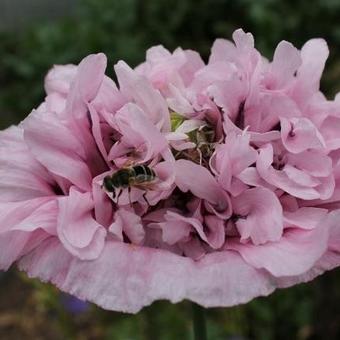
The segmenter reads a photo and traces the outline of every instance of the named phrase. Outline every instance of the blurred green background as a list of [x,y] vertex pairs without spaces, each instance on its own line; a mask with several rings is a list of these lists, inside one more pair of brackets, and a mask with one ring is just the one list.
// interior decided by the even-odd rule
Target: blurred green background
[[[146,49],[155,44],[162,44],[171,50],[179,46],[198,50],[206,60],[210,47],[216,37],[230,38],[234,29],[241,27],[255,35],[257,48],[267,57],[271,57],[278,42],[284,39],[290,41],[299,47],[309,38],[322,37],[327,40],[331,51],[322,83],[322,89],[330,99],[340,88],[340,0],[289,0],[285,1],[271,0],[61,0],[0,0],[0,120],[1,128],[17,123],[44,99],[43,80],[48,69],[54,64],[77,63],[87,54],[102,51],[108,55],[110,64],[107,73],[112,76],[112,65],[121,58],[133,66],[143,61]],[[10,273],[0,274],[0,339],[86,339],[192,339],[190,303],[184,302],[175,306],[165,302],[158,302],[134,316],[104,311],[92,305],[86,305],[61,294],[52,287],[27,278],[13,269]],[[209,309],[208,314],[208,325],[209,339],[215,340],[230,339],[340,339],[340,271],[336,270],[317,279],[311,283],[276,292],[268,298],[259,298],[244,306],[222,309]]]

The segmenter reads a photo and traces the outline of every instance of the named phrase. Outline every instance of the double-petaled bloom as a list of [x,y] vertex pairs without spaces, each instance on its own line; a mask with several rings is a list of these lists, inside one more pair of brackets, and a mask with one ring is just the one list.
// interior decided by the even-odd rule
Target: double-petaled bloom
[[[255,49],[252,35],[237,29],[233,36],[234,42],[219,39],[215,42],[207,65],[195,51],[178,49],[171,53],[161,46],[150,48],[144,63],[133,69],[121,61],[114,66],[119,85],[105,75],[106,57],[102,54],[88,56],[78,65],[55,66],[48,74],[45,82],[46,100],[18,126],[13,126],[0,133],[0,269],[5,270],[15,263],[30,276],[52,282],[62,290],[111,310],[134,312],[158,299],[167,299],[173,302],[189,299],[205,306],[229,306],[246,302],[257,296],[267,295],[279,288],[310,280],[324,272],[340,265],[340,102],[338,96],[331,102],[319,91],[319,82],[328,54],[327,44],[321,39],[310,40],[299,50],[285,40],[279,44],[270,63]],[[104,178],[113,176],[121,169],[130,169],[138,165],[153,171],[156,177],[139,185],[132,181],[128,188],[116,186],[112,192],[104,184]]]

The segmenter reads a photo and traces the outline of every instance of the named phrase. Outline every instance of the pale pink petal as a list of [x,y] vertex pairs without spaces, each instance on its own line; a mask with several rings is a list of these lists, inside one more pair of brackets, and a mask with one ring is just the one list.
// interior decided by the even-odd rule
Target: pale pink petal
[[175,183],[183,192],[187,192],[189,190],[196,196],[206,200],[213,204],[218,206],[220,210],[225,210],[227,207],[227,195],[220,187],[214,178],[209,171],[205,168],[190,161],[184,159],[176,161],[175,166],[176,176]]
[[122,60],[115,65],[115,69],[118,79],[120,87],[120,91],[126,96],[126,98],[135,102],[139,106],[148,114],[151,121],[160,128],[166,131],[170,131],[170,123],[168,111],[165,101],[157,90],[153,89],[151,85],[145,77],[139,75],[135,72],[126,64]]
[[[200,238],[208,244],[214,249],[218,249],[223,245],[225,238],[224,225],[224,221],[213,215],[209,215],[205,217],[205,224],[203,225],[200,220],[194,217],[186,217],[179,214],[175,212],[168,211],[165,216],[165,220],[173,222],[178,222],[179,224],[175,229],[181,237],[177,236],[177,239],[180,240],[188,236],[189,230],[192,229],[196,231]],[[170,225],[166,224],[162,227],[163,233],[170,233],[164,229],[166,228],[170,228],[173,224]],[[179,227],[180,225],[183,228],[180,232]],[[174,232],[172,232],[172,238],[174,238]],[[191,229],[187,229],[189,225]]]
[[125,97],[121,94],[116,85],[110,78],[104,77],[103,81],[96,97],[88,106],[91,118],[91,126],[93,137],[105,161],[107,161],[107,156],[109,148],[112,146],[112,139],[111,137],[113,130],[111,125],[113,116],[112,112],[116,112],[125,105],[126,101]]
[[44,281],[50,281],[61,289],[82,299],[91,301],[106,309],[134,313],[138,312],[141,308],[159,299],[169,299],[173,304],[187,298],[206,307],[219,306],[229,306],[244,303],[257,296],[270,294],[275,288],[274,281],[267,273],[257,270],[246,264],[237,253],[227,251],[210,254],[196,262],[191,259],[172,254],[167,251],[140,247],[117,242],[106,242],[102,255],[95,261],[82,261],[72,256],[53,238],[45,241],[43,245],[23,258],[19,265],[21,269],[26,271],[30,277],[38,277]]
[[170,83],[169,88],[169,98],[167,98],[167,103],[170,109],[177,113],[185,115],[187,114],[191,114],[194,110],[193,106],[190,101],[185,95],[185,94],[176,87]]
[[192,229],[191,225],[185,222],[181,221],[174,220],[172,221],[167,221],[159,224],[162,231],[162,240],[170,245],[173,245],[187,238],[192,230]]
[[32,232],[28,232],[22,231],[14,230],[5,232],[0,235],[0,270],[8,270],[9,268],[14,262],[19,260],[22,256],[28,253],[38,245],[45,239],[49,237],[49,234],[41,230],[36,230]]
[[233,212],[238,217],[236,224],[238,230],[241,236],[241,242],[247,241],[249,239],[256,245],[262,244],[271,241],[277,241],[281,239],[283,228],[283,220],[281,204],[275,194],[271,191],[265,188],[255,188],[243,191],[240,195],[232,199]]
[[56,233],[57,219],[57,205],[55,200],[48,198],[36,198],[36,199],[20,202],[0,203],[0,269],[7,270],[12,263],[17,260],[28,251],[39,244],[45,238]]
[[254,49],[254,38],[252,34],[248,32],[246,34],[242,29],[238,29],[234,31],[232,36],[235,43],[236,47],[242,51],[251,50],[253,47]]
[[328,214],[328,216],[320,223],[324,229],[329,229],[329,235],[328,248],[326,252],[318,260],[311,269],[301,275],[295,276],[289,276],[280,278],[277,282],[278,282],[279,287],[287,287],[295,284],[301,282],[306,282],[311,280],[325,271],[330,270],[334,268],[339,266],[340,261],[340,257],[339,250],[340,252],[339,241],[340,241],[339,214],[340,210],[336,210]]
[[223,81],[230,78],[230,77],[235,71],[235,66],[231,64],[223,62],[217,62],[206,66],[198,71],[195,76],[194,80],[190,87],[190,91],[194,91],[197,93],[204,92],[208,87],[216,82]]
[[177,214],[170,210],[164,212],[166,213],[160,217],[165,220],[164,222],[151,224],[158,227],[162,230],[162,240],[170,245],[173,245],[188,238],[189,235],[192,230],[192,225],[187,222],[188,221],[178,219]]
[[280,120],[281,126],[281,135],[282,141],[284,145],[289,152],[295,153],[299,153],[304,151],[308,149],[314,149],[323,148],[327,146],[322,136],[313,123],[309,119],[305,118],[297,118],[287,119],[281,116]]
[[282,170],[282,172],[286,174],[288,178],[294,182],[303,186],[311,187],[315,187],[321,184],[320,180],[297,168],[289,164],[286,164]]
[[179,243],[179,247],[180,247],[184,255],[185,256],[195,261],[198,261],[204,257],[206,253],[206,251],[201,243],[197,237],[192,237],[189,241],[181,243]]
[[113,221],[113,207],[112,200],[108,196],[106,192],[104,191],[102,186],[103,182],[103,178],[112,174],[112,171],[108,171],[94,178],[92,184],[92,191],[94,207],[94,216],[96,221],[107,229]]
[[208,93],[214,100],[217,105],[222,108],[225,113],[232,119],[235,119],[239,113],[241,105],[245,101],[248,90],[248,85],[244,79],[240,79],[239,75],[235,71],[228,78],[228,80],[219,80],[215,82],[208,89]]
[[158,89],[165,95],[167,94],[168,86],[171,83],[179,87],[183,87],[184,85],[179,72],[182,67],[184,67],[187,62],[187,58],[186,55],[182,49],[178,49],[172,54],[162,46],[161,45],[152,47],[147,51],[146,58],[146,65],[144,69],[144,74],[151,82],[154,88]]
[[330,250],[329,250],[319,259],[311,269],[301,275],[281,277],[275,280],[278,288],[285,288],[301,283],[305,283],[314,279],[325,272],[333,269],[339,266],[340,260],[340,253]]
[[182,215],[175,212],[169,211],[168,211],[165,216],[166,220],[176,221],[181,221],[189,225],[193,231],[196,231],[199,236],[203,241],[208,242],[207,236],[206,235],[204,231],[204,228],[201,222],[196,218],[190,217],[186,217]]
[[56,92],[54,92],[50,94],[45,98],[45,102],[38,107],[37,110],[39,112],[48,112],[55,113],[58,115],[62,116],[66,106],[66,96],[60,94]]
[[[185,86],[189,86],[193,80],[197,71],[203,68],[205,65],[201,57],[198,52],[191,50],[184,50],[183,52],[184,52],[186,59],[186,63],[180,68],[179,72]],[[182,52],[182,48],[179,48],[175,50],[174,54]]]
[[168,198],[171,194],[175,187],[175,171],[174,166],[175,166],[173,161],[164,161],[160,162],[153,167],[154,172],[155,171],[157,179],[153,185],[150,189],[146,191],[146,195],[148,202],[152,205],[156,205],[160,200]]
[[119,155],[117,152],[117,147],[121,143],[126,146],[135,148],[137,152],[141,152],[141,162],[145,162],[156,156],[167,148],[167,142],[165,138],[152,122],[148,116],[135,104],[129,103],[116,113],[115,117],[115,122],[119,131],[122,135],[120,142],[112,148],[109,154],[109,159],[114,160]]
[[280,202],[285,213],[286,212],[294,212],[298,210],[299,208],[298,199],[290,195],[286,194],[279,196]]
[[81,144],[73,134],[56,116],[46,113],[42,114],[34,112],[23,122],[24,132],[24,137],[29,149],[37,160],[43,165],[52,173],[62,177],[68,180],[82,189],[89,190],[92,179],[90,171],[85,161],[86,157],[84,149],[86,146]]
[[313,267],[313,266],[327,250],[327,245],[329,234],[329,226],[325,223],[320,223],[319,226],[311,230],[295,229],[287,229],[282,238],[276,242],[271,242],[261,245],[254,245],[250,243],[244,244],[230,240],[226,245],[228,249],[232,249],[238,251],[245,260],[249,264],[256,268],[264,268],[276,277],[283,276],[288,276],[299,275],[304,273]]
[[209,64],[222,61],[230,61],[234,59],[236,54],[236,48],[234,44],[231,41],[223,39],[216,39],[213,44],[212,48],[211,49],[211,54],[209,58]]
[[287,84],[290,80],[291,81],[295,73],[301,64],[301,59],[299,51],[290,43],[286,41],[281,41],[278,45],[276,49],[274,54],[273,61],[271,64],[271,71],[274,77],[274,84],[271,84],[271,89],[276,88],[280,88]]
[[333,175],[331,175],[327,177],[321,179],[321,183],[317,188],[318,191],[320,196],[320,199],[325,200],[329,199],[333,194],[335,190],[335,180]]
[[300,105],[300,106],[304,106],[306,100],[319,90],[320,79],[324,68],[324,66],[329,54],[327,43],[322,39],[312,39],[306,42],[301,50],[302,66],[298,69],[297,76],[297,81],[292,91],[292,95]]
[[292,118],[301,116],[301,112],[294,100],[281,91],[275,91],[271,92],[262,94],[261,99],[258,104],[251,107],[245,111],[244,126],[249,126],[251,131],[262,132],[270,132],[280,121],[280,117]]
[[231,185],[232,176],[236,176],[252,164],[256,162],[257,155],[257,151],[250,146],[249,143],[250,136],[247,134],[238,135],[231,131],[227,136],[224,144],[221,145],[217,145],[216,149],[210,161],[210,166],[214,174],[217,175],[218,181],[224,189],[229,190]]
[[242,181],[236,177],[232,179],[230,187],[228,191],[232,196],[236,196],[240,195],[243,191],[249,188],[247,184],[246,184]]
[[95,98],[102,83],[107,62],[106,56],[102,53],[90,55],[82,60],[78,67],[77,74],[71,87],[66,106],[65,113],[67,115],[71,115],[73,118],[78,119],[84,117],[87,113],[87,104]]
[[332,174],[332,162],[331,158],[322,151],[314,150],[309,150],[302,153],[296,155],[292,154],[288,155],[289,163],[313,176],[320,177],[326,177]]
[[315,86],[315,90],[318,90],[319,86],[319,82],[324,68],[324,66],[329,54],[329,50],[326,41],[322,39],[312,39],[305,43],[301,50],[302,64],[298,72],[298,79],[304,79],[309,86]]
[[120,109],[126,103],[126,99],[124,95],[118,90],[117,86],[114,81],[106,76],[104,76],[103,80],[99,89],[95,97],[91,102],[92,106],[98,111],[103,112],[101,111],[114,112]]
[[50,196],[54,195],[54,188],[56,184],[55,180],[51,174],[33,157],[24,141],[22,129],[14,126],[0,132],[0,200],[5,202],[12,201],[21,201],[43,196]]
[[92,218],[92,212],[94,204],[89,193],[81,193],[72,188],[68,197],[59,198],[59,210],[57,232],[60,240],[68,251],[75,256],[83,260],[92,260],[98,258],[103,249],[106,235],[106,230]]
[[[261,144],[271,142],[280,139],[280,132],[278,131],[259,132],[249,131],[247,129],[247,134],[251,135],[250,136],[250,141]],[[236,126],[228,116],[224,116],[223,126],[223,130],[227,136],[230,132],[233,132],[239,135],[243,134],[243,130]]]
[[91,129],[91,123],[89,113],[89,104],[95,99],[98,94],[99,90],[103,88],[103,83],[107,83],[105,76],[105,72],[107,61],[103,53],[90,55],[82,60],[78,67],[76,75],[67,98],[65,110],[59,115],[63,120],[63,124],[68,128],[83,147],[83,151],[86,156],[87,163],[93,175],[97,175],[104,170],[106,165],[98,151]]
[[118,237],[119,240],[123,241],[123,232],[133,244],[141,244],[144,239],[145,234],[141,218],[132,211],[123,208],[119,208],[115,213],[114,217],[114,221],[109,228],[109,231]]
[[270,184],[275,186],[296,197],[309,200],[319,198],[320,196],[319,192],[316,189],[298,184],[290,179],[284,172],[274,169],[271,165],[273,161],[273,149],[272,145],[268,144],[261,148],[257,159],[256,166],[258,172],[261,177]]
[[52,69],[50,70],[45,78],[45,90],[47,94],[58,93],[66,96],[70,89],[71,84],[77,72],[77,66],[70,64],[67,65],[54,65]]
[[326,218],[327,214],[327,209],[318,208],[310,207],[303,207],[293,212],[287,212],[289,211],[284,212],[284,221],[285,227],[298,227],[304,229],[313,229]]
[[218,249],[224,244],[225,240],[225,221],[216,216],[212,215],[207,215],[204,219],[205,225],[207,230],[205,230],[206,236],[207,234],[208,244],[214,249]]
[[325,119],[324,119],[321,125],[320,130],[321,133],[324,138],[328,150],[336,150],[340,148],[340,137],[338,133],[338,132],[340,128],[340,121],[339,117],[335,117],[329,116]]
[[259,187],[264,187],[269,189],[273,191],[275,190],[275,186],[272,185],[265,181],[259,174],[256,168],[254,167],[248,167],[240,173],[237,177],[239,179],[244,183],[250,186]]
[[[94,105],[89,104],[89,110],[91,117],[92,129],[92,133],[97,146],[107,165],[109,166],[108,155],[108,153],[105,145],[103,136],[102,131],[102,125],[101,127],[100,117],[98,113],[93,106]],[[111,130],[107,123],[106,128],[107,126]]]
[[225,144],[228,149],[228,153],[230,154],[230,159],[232,163],[231,166],[233,175],[239,174],[241,172],[246,168],[252,164],[256,162],[257,154],[256,150],[252,148],[249,144],[250,140],[250,135],[244,133],[240,135],[236,135],[231,133],[225,138]]

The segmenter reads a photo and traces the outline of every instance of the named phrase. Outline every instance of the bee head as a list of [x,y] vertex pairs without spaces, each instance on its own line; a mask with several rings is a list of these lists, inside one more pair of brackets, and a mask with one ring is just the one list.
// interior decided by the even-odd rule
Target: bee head
[[106,176],[105,178],[104,176],[103,183],[103,187],[109,192],[114,192],[115,189],[113,184],[111,176]]

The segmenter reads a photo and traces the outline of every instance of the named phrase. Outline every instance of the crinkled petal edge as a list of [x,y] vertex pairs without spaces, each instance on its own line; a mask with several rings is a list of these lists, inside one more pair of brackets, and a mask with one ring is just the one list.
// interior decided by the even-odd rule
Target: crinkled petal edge
[[239,254],[233,251],[227,251],[211,253],[198,261],[176,255],[167,251],[130,245],[113,241],[107,242],[101,255],[98,259],[90,261],[81,261],[67,252],[56,238],[52,237],[42,242],[40,246],[20,260],[18,264],[20,270],[26,271],[29,277],[36,277],[45,282],[50,282],[54,284],[60,289],[77,297],[94,303],[105,309],[130,313],[136,313],[144,307],[150,305],[153,301],[165,299],[175,303],[187,299],[195,302],[205,307],[227,307],[245,303],[259,296],[267,296],[277,288],[287,287],[302,282],[307,282],[326,271],[340,265],[340,254],[329,251],[319,260],[313,268],[303,275],[291,277],[275,278],[266,271],[253,268],[243,260]]

